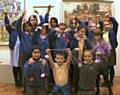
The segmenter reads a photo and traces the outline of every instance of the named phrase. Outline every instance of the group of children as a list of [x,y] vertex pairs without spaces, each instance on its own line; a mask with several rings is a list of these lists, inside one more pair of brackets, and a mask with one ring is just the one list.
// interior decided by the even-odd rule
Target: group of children
[[[9,14],[5,13],[5,22],[6,28],[9,34],[9,45],[11,53],[11,60],[13,68],[13,71],[15,82],[16,87],[24,87],[25,95],[47,95],[48,88],[52,88],[52,92],[56,95],[60,93],[63,95],[100,95],[100,75],[102,75],[109,91],[109,95],[113,95],[112,89],[114,76],[115,75],[114,66],[116,63],[116,49],[118,44],[117,40],[117,36],[118,24],[115,18],[110,16],[109,14],[106,14],[103,21],[96,19],[96,21],[90,18],[85,22],[80,21],[79,18],[72,18],[70,22],[69,29],[65,23],[58,24],[58,21],[56,17],[52,17],[49,22],[49,14],[51,7],[50,5],[47,12],[44,17],[40,16],[40,24],[38,24],[38,20],[36,15],[32,15],[27,21],[22,23],[22,20],[25,14],[25,13],[15,22],[10,26],[8,15]],[[39,14],[36,10],[35,13]],[[96,91],[95,89],[96,86]]]

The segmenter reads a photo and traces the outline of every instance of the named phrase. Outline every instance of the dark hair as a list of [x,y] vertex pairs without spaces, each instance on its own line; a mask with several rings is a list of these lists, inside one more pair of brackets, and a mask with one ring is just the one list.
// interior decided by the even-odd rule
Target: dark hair
[[31,15],[28,20],[30,22],[31,17],[35,18],[37,21],[37,16],[35,15]]
[[[28,20],[30,23],[31,17],[35,18],[37,22],[35,26],[37,26],[38,22],[37,16],[35,15],[31,15]],[[31,25],[32,25],[32,24],[31,23]]]
[[84,28],[85,29],[85,33],[87,37],[88,35],[88,28],[84,25],[80,25],[77,27],[77,31],[79,31]]
[[59,26],[65,26],[66,29],[67,27],[68,26],[64,23],[61,23],[57,26],[61,27]]
[[57,51],[54,56],[55,59],[57,55],[60,55],[64,57],[65,58],[66,58],[65,53],[66,52],[61,51]]
[[103,32],[99,31],[100,32],[94,32],[94,36],[99,36],[103,37]]
[[38,45],[34,45],[32,51],[32,53],[35,49],[39,49],[41,52],[40,46]]
[[58,21],[56,17],[51,17],[50,20],[50,24],[52,20],[54,20],[58,26]]
[[28,21],[24,23],[23,24],[23,30],[25,31],[26,24],[28,24],[31,28],[32,26],[32,24]]

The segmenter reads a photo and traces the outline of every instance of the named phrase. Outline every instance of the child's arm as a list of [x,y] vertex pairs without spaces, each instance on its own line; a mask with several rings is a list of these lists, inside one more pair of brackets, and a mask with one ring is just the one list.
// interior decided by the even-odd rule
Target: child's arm
[[49,14],[52,6],[50,5],[49,4],[47,11],[45,15],[45,20],[44,18],[46,24],[47,22],[48,24],[49,18]]
[[8,15],[7,13],[3,13],[5,14],[5,19],[4,17],[5,21],[5,25],[7,32],[11,32],[11,27],[9,22]]
[[51,52],[50,51],[52,50],[48,49],[46,51],[49,57],[48,58],[49,62],[52,68],[54,62],[52,58]]
[[24,68],[24,76],[27,77],[30,73],[30,72],[32,65],[35,61],[34,62],[33,58],[31,58],[25,63]]
[[22,29],[21,30],[22,26],[22,20],[25,15],[25,12],[24,12],[21,17],[17,20],[16,25],[16,31],[19,33],[21,33]]
[[70,64],[70,63],[72,59],[72,54],[70,49],[68,47],[66,50],[68,55],[67,58],[67,59],[66,63],[69,64]]

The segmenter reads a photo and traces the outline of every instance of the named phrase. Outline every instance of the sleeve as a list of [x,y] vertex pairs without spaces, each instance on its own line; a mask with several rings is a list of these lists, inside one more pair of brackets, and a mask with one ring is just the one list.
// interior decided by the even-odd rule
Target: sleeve
[[5,24],[6,30],[10,33],[11,32],[11,28],[8,17],[6,15],[5,17]]
[[113,31],[117,37],[118,25],[119,27],[119,25],[115,18],[114,17],[110,17],[110,21],[112,22],[113,26]]
[[40,33],[38,31],[34,31],[32,38],[33,36],[33,43],[34,45],[38,45],[38,42]]
[[16,25],[16,31],[17,31],[20,36],[22,32],[21,26],[22,28],[22,17],[21,17],[17,20]]
[[45,23],[48,23],[49,19],[49,14],[47,12],[45,15]]
[[40,23],[40,25],[44,24],[45,20],[44,22],[44,19],[42,15],[39,15]]
[[92,45],[90,40],[88,39],[86,39],[85,42],[85,49],[92,49]]
[[26,63],[25,61],[24,70],[24,74],[25,78],[28,77],[29,73],[30,73],[30,69],[32,66],[28,64],[28,60]]
[[47,62],[45,65],[45,67],[44,71],[47,76],[51,75],[50,74],[50,68]]

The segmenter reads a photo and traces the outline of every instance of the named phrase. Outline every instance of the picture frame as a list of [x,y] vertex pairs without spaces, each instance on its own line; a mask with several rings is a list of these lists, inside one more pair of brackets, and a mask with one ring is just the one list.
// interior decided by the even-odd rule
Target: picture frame
[[112,16],[114,14],[113,7],[113,1],[109,0],[63,0],[63,22],[66,22],[64,23],[69,24],[70,20],[75,17],[80,18],[78,19],[86,20],[90,17],[95,17],[96,15],[100,15],[102,19],[104,17],[105,13],[109,12]]
[[18,19],[22,13],[21,5],[22,5],[20,1],[12,0],[8,0],[4,1],[6,0],[1,0],[0,5],[0,45],[8,45],[9,35],[7,31],[6,30],[4,20],[4,13],[7,13],[10,20],[10,24],[14,21]]

